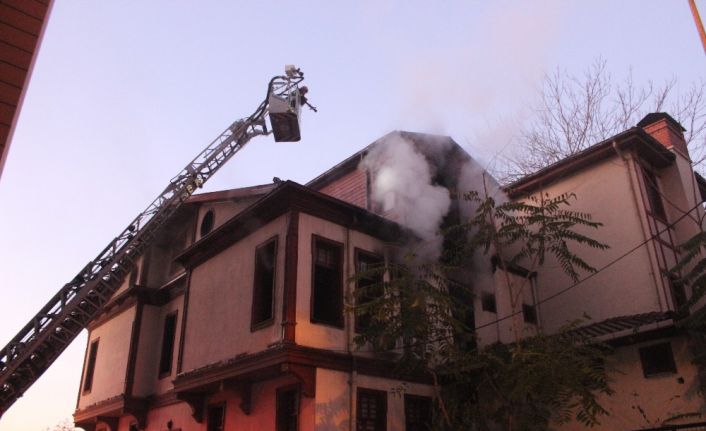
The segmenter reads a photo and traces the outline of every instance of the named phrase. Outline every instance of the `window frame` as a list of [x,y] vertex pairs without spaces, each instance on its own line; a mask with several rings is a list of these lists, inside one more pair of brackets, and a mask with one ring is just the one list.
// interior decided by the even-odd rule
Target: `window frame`
[[381,404],[383,415],[382,419],[378,419],[375,425],[375,431],[387,431],[387,416],[388,410],[387,391],[362,387],[358,387],[356,391],[356,431],[359,431],[361,426],[361,394],[366,394],[376,396],[376,402],[381,401]]
[[[212,232],[215,226],[215,212],[213,208],[209,208],[203,215],[199,224],[199,235],[201,239],[206,236]],[[208,229],[205,229],[205,222],[208,221]],[[210,220],[207,219],[210,217]]]
[[[522,304],[522,308],[523,322],[529,324],[533,325],[538,326],[539,322],[536,305],[534,305],[523,302]],[[529,313],[528,310],[532,310]]]
[[[433,409],[432,401],[432,397],[419,395],[409,394],[404,393],[404,403],[405,431],[410,431],[409,425],[410,427],[408,412],[408,402],[412,400],[416,402],[420,401],[428,403],[428,417],[431,426],[432,416],[432,407]],[[425,430],[429,431],[432,429],[426,426]],[[422,424],[414,424],[417,425],[424,425]]]
[[[669,341],[663,341],[665,342],[655,343],[638,348],[638,353],[644,377],[648,378],[664,376],[676,374],[678,371],[674,354],[672,347],[672,343]],[[661,371],[649,372],[645,362],[648,362],[647,356],[650,350],[654,350],[657,348],[661,348],[666,346],[669,351],[669,360],[667,365],[667,369]]]
[[[354,265],[356,277],[358,276],[361,257],[377,261],[374,263],[379,263],[385,266],[385,259],[383,255],[372,252],[356,247],[354,250]],[[354,331],[357,333],[363,333],[367,328],[363,327],[359,317],[354,311],[353,315],[354,323]],[[354,288],[356,291],[359,287],[360,278],[357,278],[355,284]],[[379,282],[384,283],[384,271]],[[369,298],[366,302],[374,300],[376,298]],[[354,295],[357,306],[357,295]],[[384,296],[384,291],[382,293]]]
[[[481,311],[497,314],[497,301],[495,293],[491,292],[481,292]],[[492,311],[490,308],[486,308],[486,304],[488,304],[487,300],[492,300]]]
[[96,366],[98,349],[99,346],[100,336],[89,342],[88,355],[86,361],[85,373],[81,387],[82,389],[82,394],[87,394],[91,393],[92,389]]
[[[274,236],[259,244],[255,249],[255,253],[253,267],[253,283],[251,303],[250,328],[251,333],[274,324],[275,314],[275,300],[277,280],[277,263],[279,248],[279,235],[274,235]],[[270,317],[264,320],[255,322],[255,299],[258,292],[258,255],[258,251],[270,245],[270,244],[274,242],[273,267],[270,308]]]
[[[343,243],[335,241],[312,233],[311,252],[311,280],[310,303],[310,319],[311,323],[325,325],[339,329],[343,329],[345,325],[343,311],[344,287],[345,248]],[[325,244],[326,246],[338,248],[339,252],[338,273],[339,271],[338,284],[338,297],[335,305],[337,310],[337,320],[334,322],[322,319],[315,316],[316,278],[316,259],[318,248],[317,243]]]
[[667,222],[667,217],[666,210],[662,196],[662,192],[657,174],[652,170],[644,166],[641,166],[642,175],[642,179],[645,186],[646,202],[646,207],[652,216],[664,222]]
[[[171,375],[174,368],[174,352],[177,345],[176,341],[178,326],[178,310],[174,310],[165,315],[163,322],[161,346],[158,367],[158,379],[162,379]],[[172,336],[172,342],[171,340],[172,348],[170,353],[169,370],[162,370],[162,365],[164,361],[167,321],[170,317],[174,317],[174,332]]]
[[296,416],[296,424],[295,429],[299,430],[300,426],[301,408],[301,386],[298,384],[292,384],[276,388],[275,395],[275,431],[286,431],[281,428],[280,417],[280,399],[281,395],[287,392],[295,392]]
[[226,402],[217,402],[219,403],[208,404],[206,407],[206,431],[219,431],[211,428],[212,425],[210,421],[211,417],[210,413],[212,409],[219,408],[222,410],[222,417],[220,426],[222,431],[226,431]]

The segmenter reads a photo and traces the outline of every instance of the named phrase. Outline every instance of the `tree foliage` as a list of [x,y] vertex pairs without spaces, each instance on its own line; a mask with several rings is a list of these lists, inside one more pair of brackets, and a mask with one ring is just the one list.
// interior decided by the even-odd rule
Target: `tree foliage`
[[[563,422],[572,418],[594,426],[605,411],[597,401],[597,393],[612,393],[602,365],[606,347],[575,337],[574,324],[553,335],[524,334],[518,327],[514,342],[509,344],[484,344],[476,338],[475,328],[466,320],[473,295],[467,284],[456,282],[455,272],[474,258],[489,260],[491,256],[499,256],[498,265],[507,274],[507,265],[523,264],[531,270],[541,266],[548,258],[557,259],[565,273],[575,281],[583,273],[597,270],[575,253],[574,248],[580,245],[604,250],[607,246],[583,233],[601,226],[587,214],[569,210],[573,195],[551,197],[544,195],[530,201],[498,203],[475,191],[462,196],[477,209],[463,224],[449,228],[442,263],[419,265],[412,254],[405,254],[398,262],[369,269],[381,281],[356,290],[355,315],[369,322],[355,339],[359,347],[369,346],[378,353],[395,356],[404,372],[425,372],[432,376],[437,393],[437,412],[433,429],[448,430],[487,430],[499,426],[507,430],[545,430],[554,422]],[[507,279],[515,303],[528,283],[527,278],[514,285]],[[353,281],[357,281],[371,274],[357,274]]]
[[706,81],[702,80],[680,87],[675,78],[659,85],[649,81],[644,84],[635,83],[631,71],[623,81],[616,81],[607,70],[605,60],[598,59],[578,77],[560,69],[545,76],[538,101],[532,108],[530,118],[521,129],[513,152],[505,157],[502,178],[507,182],[517,179],[581,151],[618,133],[635,126],[647,113],[667,111],[687,129],[685,136],[695,166],[699,166],[706,157]]

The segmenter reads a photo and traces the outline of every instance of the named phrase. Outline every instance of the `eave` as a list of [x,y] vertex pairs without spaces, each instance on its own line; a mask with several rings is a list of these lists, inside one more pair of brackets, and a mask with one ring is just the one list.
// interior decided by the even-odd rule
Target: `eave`
[[282,183],[270,193],[261,198],[181,253],[176,260],[187,268],[194,268],[256,230],[263,225],[290,211],[305,213],[370,235],[385,241],[398,242],[413,235],[399,225],[364,209],[334,198],[293,182],[287,181]]
[[504,187],[510,198],[515,199],[532,193],[580,170],[608,158],[618,156],[617,151],[635,151],[643,159],[654,167],[659,169],[669,165],[675,160],[675,155],[642,129],[637,127],[633,127],[608,139],[520,179]]
[[309,368],[313,369],[320,368],[347,372],[356,371],[361,374],[380,377],[398,378],[421,383],[431,383],[430,376],[415,374],[395,373],[393,361],[385,359],[356,356],[351,353],[343,353],[298,345],[282,343],[274,346],[267,350],[252,354],[240,355],[228,360],[212,364],[178,375],[174,382],[174,391],[178,393],[191,393],[206,392],[222,386],[223,382],[256,381],[273,377],[273,375],[291,373],[297,369]]
[[117,431],[120,417],[126,414],[132,415],[137,421],[140,429],[145,429],[148,408],[148,404],[146,398],[128,397],[123,395],[119,395],[75,411],[74,418],[75,425],[88,431],[92,431],[96,429],[96,425],[101,422],[107,425],[111,431]]

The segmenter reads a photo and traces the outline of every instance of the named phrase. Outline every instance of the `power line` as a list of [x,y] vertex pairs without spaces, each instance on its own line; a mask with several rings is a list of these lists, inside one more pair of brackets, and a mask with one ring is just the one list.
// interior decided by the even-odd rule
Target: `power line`
[[[563,289],[560,290],[535,303],[535,306],[543,304],[562,295],[609,268],[658,237],[663,233],[672,228],[705,202],[701,201],[687,211],[675,220],[640,243],[614,259],[606,264],[596,271],[591,273],[584,278]],[[522,314],[522,311],[516,311],[474,328],[474,332],[494,325],[518,315]],[[406,345],[389,349],[377,350],[357,350],[357,352],[386,352],[398,350],[405,347],[412,347],[427,343],[426,341]],[[445,335],[427,342],[434,342],[452,338],[454,335]]]

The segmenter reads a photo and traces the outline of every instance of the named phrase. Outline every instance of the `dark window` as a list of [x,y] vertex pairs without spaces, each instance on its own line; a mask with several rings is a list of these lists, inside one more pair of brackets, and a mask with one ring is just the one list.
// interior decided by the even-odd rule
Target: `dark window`
[[688,300],[684,284],[676,277],[669,276],[669,283],[675,306],[675,308],[681,308],[686,304]]
[[482,310],[494,313],[497,313],[496,300],[495,295],[491,293],[483,293],[481,298],[482,306]]
[[200,228],[200,234],[202,237],[206,235],[213,229],[214,223],[214,214],[213,210],[209,210],[203,217]]
[[644,376],[647,377],[667,373],[676,373],[677,370],[670,342],[640,348],[639,351]]
[[643,176],[646,188],[646,191],[650,208],[652,212],[655,216],[666,220],[666,215],[657,180],[654,174],[650,171],[643,169]]
[[337,243],[319,238],[314,238],[313,245],[313,269],[312,304],[311,321],[319,323],[323,323],[338,326],[343,326],[343,314],[342,309],[343,305],[342,270],[342,246]]
[[299,400],[299,390],[296,386],[292,388],[286,388],[277,390],[276,407],[276,431],[298,431]]
[[277,240],[274,239],[256,248],[252,311],[251,326],[254,328],[273,319],[273,303],[275,284],[275,268],[277,245]]
[[357,394],[357,431],[385,431],[387,423],[386,413],[387,407],[387,392],[367,389],[358,389]]
[[[356,301],[357,305],[364,305],[383,295],[384,259],[376,255],[358,250],[356,250],[356,265],[358,276],[356,287],[357,292],[356,297]],[[369,328],[371,320],[370,315],[358,313],[355,318],[355,331],[361,332]]]
[[217,405],[212,405],[208,406],[207,415],[207,431],[222,431],[226,428],[224,427],[225,413],[225,404],[219,404]]
[[96,363],[99,340],[96,340],[91,343],[89,350],[89,354],[84,382],[83,391],[86,392],[90,392],[92,388],[92,384],[95,368]]
[[177,321],[177,313],[173,312],[166,316],[164,322],[161,353],[159,367],[159,375],[162,377],[171,374],[172,369],[173,355],[175,340]]
[[431,398],[427,397],[410,395],[405,395],[404,398],[405,420],[405,431],[427,431],[431,430]]
[[527,304],[523,304],[522,306],[522,310],[524,321],[527,323],[533,324],[537,325],[537,317],[536,310],[535,306],[534,306]]

